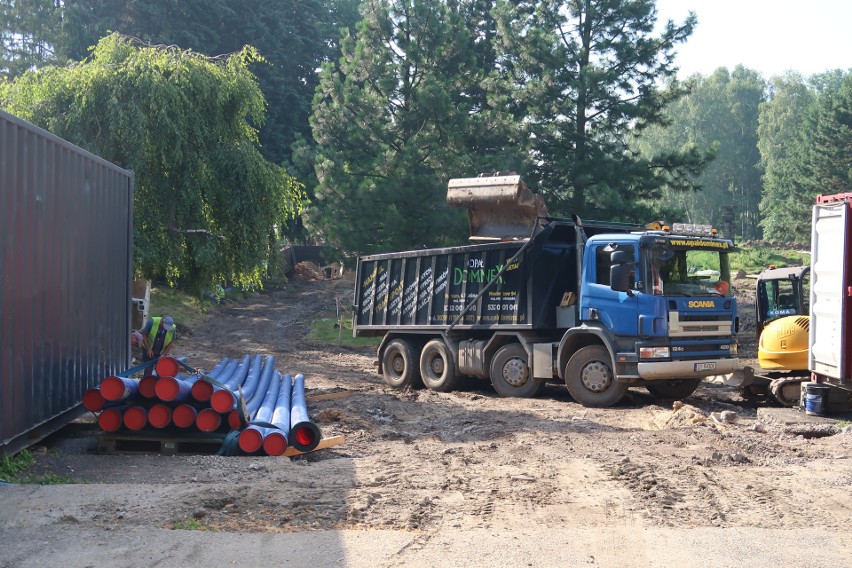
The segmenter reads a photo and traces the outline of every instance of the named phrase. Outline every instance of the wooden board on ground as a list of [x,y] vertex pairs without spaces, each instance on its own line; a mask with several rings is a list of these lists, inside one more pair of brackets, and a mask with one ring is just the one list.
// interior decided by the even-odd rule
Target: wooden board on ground
[[342,392],[337,392],[318,395],[308,396],[306,397],[306,401],[310,402],[314,402],[349,397],[352,393],[349,391],[340,391]]
[[[330,437],[321,439],[317,447],[310,451],[315,451],[343,444],[344,442],[344,437],[340,435]],[[291,457],[296,455],[300,455],[311,452],[302,452],[291,446],[285,450],[283,455],[286,457]]]

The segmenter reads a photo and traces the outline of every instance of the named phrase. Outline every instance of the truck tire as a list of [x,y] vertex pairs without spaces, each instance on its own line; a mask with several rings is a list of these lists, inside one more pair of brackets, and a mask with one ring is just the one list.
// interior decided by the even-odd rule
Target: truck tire
[[526,398],[535,396],[541,392],[545,385],[544,381],[537,380],[533,377],[527,361],[528,356],[526,350],[519,343],[511,343],[499,349],[492,360],[490,367],[490,378],[495,391],[503,397],[513,397]]
[[382,357],[383,376],[385,383],[394,388],[400,389],[408,387],[416,388],[422,385],[417,362],[416,351],[410,342],[398,338],[390,341],[385,348]]
[[580,349],[569,359],[564,371],[564,379],[568,390],[575,401],[586,407],[608,407],[617,404],[622,398],[627,390],[628,386],[615,380],[610,357],[608,350],[600,345],[591,345]]
[[420,372],[423,383],[430,390],[441,392],[450,392],[456,389],[458,385],[458,378],[452,353],[444,341],[440,339],[432,339],[424,347],[420,357]]
[[698,387],[701,381],[700,377],[690,379],[661,380],[645,385],[645,387],[654,397],[663,399],[676,400],[681,400],[691,395]]

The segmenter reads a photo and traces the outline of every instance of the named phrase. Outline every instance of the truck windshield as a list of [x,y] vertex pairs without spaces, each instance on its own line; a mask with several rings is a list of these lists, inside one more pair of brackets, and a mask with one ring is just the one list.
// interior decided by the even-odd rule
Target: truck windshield
[[646,257],[645,264],[646,275],[644,280],[647,284],[644,291],[655,295],[678,296],[721,296],[730,297],[733,293],[730,285],[731,281],[728,253],[715,250],[702,250],[696,247],[685,250],[668,248],[652,249]]

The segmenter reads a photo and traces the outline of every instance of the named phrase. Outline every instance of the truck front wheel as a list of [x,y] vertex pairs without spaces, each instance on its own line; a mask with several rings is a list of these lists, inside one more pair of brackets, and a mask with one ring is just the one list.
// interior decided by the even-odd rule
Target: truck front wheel
[[700,377],[693,379],[683,379],[663,380],[655,381],[644,386],[654,397],[664,399],[677,400],[681,400],[691,395],[698,387],[701,381]]
[[544,382],[534,379],[527,361],[527,351],[519,344],[513,343],[504,346],[497,351],[491,363],[490,370],[490,376],[493,387],[501,396],[526,398],[535,396],[540,393],[544,386]]
[[612,368],[609,352],[605,347],[597,345],[580,348],[569,360],[564,371],[564,379],[568,390],[575,401],[586,407],[607,407],[615,405],[621,400],[627,389],[627,385],[616,381]]
[[440,339],[433,339],[428,342],[423,349],[420,359],[420,372],[424,385],[431,390],[442,392],[449,392],[456,389],[458,381],[455,365],[452,354],[445,342]]
[[416,363],[417,359],[415,350],[411,343],[402,339],[395,339],[390,341],[384,350],[382,357],[383,376],[385,383],[394,388],[415,388],[421,385],[421,380],[418,367]]

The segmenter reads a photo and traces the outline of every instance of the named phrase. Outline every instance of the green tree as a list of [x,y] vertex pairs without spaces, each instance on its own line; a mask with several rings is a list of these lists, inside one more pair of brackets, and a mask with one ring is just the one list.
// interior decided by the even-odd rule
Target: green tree
[[690,36],[697,20],[692,13],[681,26],[669,21],[659,35],[654,35],[657,14],[653,0],[498,0],[496,13],[499,26],[499,65],[504,80],[494,82],[495,89],[503,88],[504,99],[516,99],[525,118],[519,124],[529,142],[534,165],[532,177],[539,180],[552,210],[563,214],[573,212],[611,218],[628,218],[644,213],[639,206],[646,199],[656,197],[664,182],[683,182],[685,174],[701,170],[702,156],[691,149],[645,158],[630,151],[629,141],[649,126],[663,122],[665,106],[685,93],[676,80],[675,47]]
[[302,0],[296,1],[260,0],[76,0],[66,3],[62,53],[73,60],[86,57],[89,47],[110,31],[120,32],[151,44],[169,44],[213,56],[236,52],[246,45],[254,46],[264,58],[252,63],[251,70],[258,78],[267,103],[267,117],[259,133],[264,157],[280,165],[291,158],[291,144],[300,138],[310,139],[309,118],[312,98],[318,82],[317,70],[324,61],[338,57],[340,28],[353,28],[357,18],[357,0]]
[[770,81],[768,98],[760,107],[758,134],[758,145],[764,170],[762,198],[760,204],[764,237],[773,240],[807,242],[809,236],[790,228],[807,226],[813,199],[809,191],[803,187],[801,174],[805,158],[804,126],[814,103],[815,95],[802,76],[796,73],[773,77]]
[[682,187],[664,186],[657,208],[674,205],[683,211],[686,221],[721,226],[723,221],[723,207],[732,207],[735,214],[736,234],[749,238],[758,238],[759,207],[761,188],[757,134],[759,106],[764,96],[764,81],[757,72],[738,66],[731,72],[722,67],[708,77],[696,75],[687,80],[689,94],[669,105],[665,110],[666,122],[662,125],[654,125],[644,131],[644,136],[634,142],[636,149],[645,157],[669,150],[684,150],[690,148],[712,155],[713,159],[693,177],[694,188],[684,192]]
[[12,77],[18,76],[25,71],[55,62],[54,46],[61,22],[61,0],[0,0],[0,55],[0,74]]
[[493,115],[484,95],[475,89],[486,79],[475,48],[477,36],[471,29],[479,24],[466,20],[468,3],[449,0],[366,0],[362,9],[364,16],[355,37],[346,37],[340,62],[325,64],[311,119],[317,144],[316,171],[319,182],[310,218],[333,245],[357,253],[454,243],[464,235],[464,215],[448,208],[445,200],[447,178],[472,175],[518,161],[518,150],[499,138],[499,127],[490,125]]
[[114,33],[100,41],[87,61],[63,67],[49,67],[0,85],[0,103],[3,108],[134,172],[135,176],[134,225],[135,267],[148,278],[164,278],[196,290],[227,279],[241,286],[260,285],[265,263],[276,254],[274,227],[294,214],[301,197],[300,187],[283,169],[263,159],[257,147],[257,126],[263,122],[264,99],[248,66],[260,56],[250,47],[226,58],[214,59],[171,47],[143,47]]
[[806,176],[802,184],[811,191],[812,195],[820,193],[830,194],[839,193],[847,193],[852,191],[852,73],[846,73],[837,89],[822,94],[818,97],[813,119],[806,130],[805,140],[808,151]]

